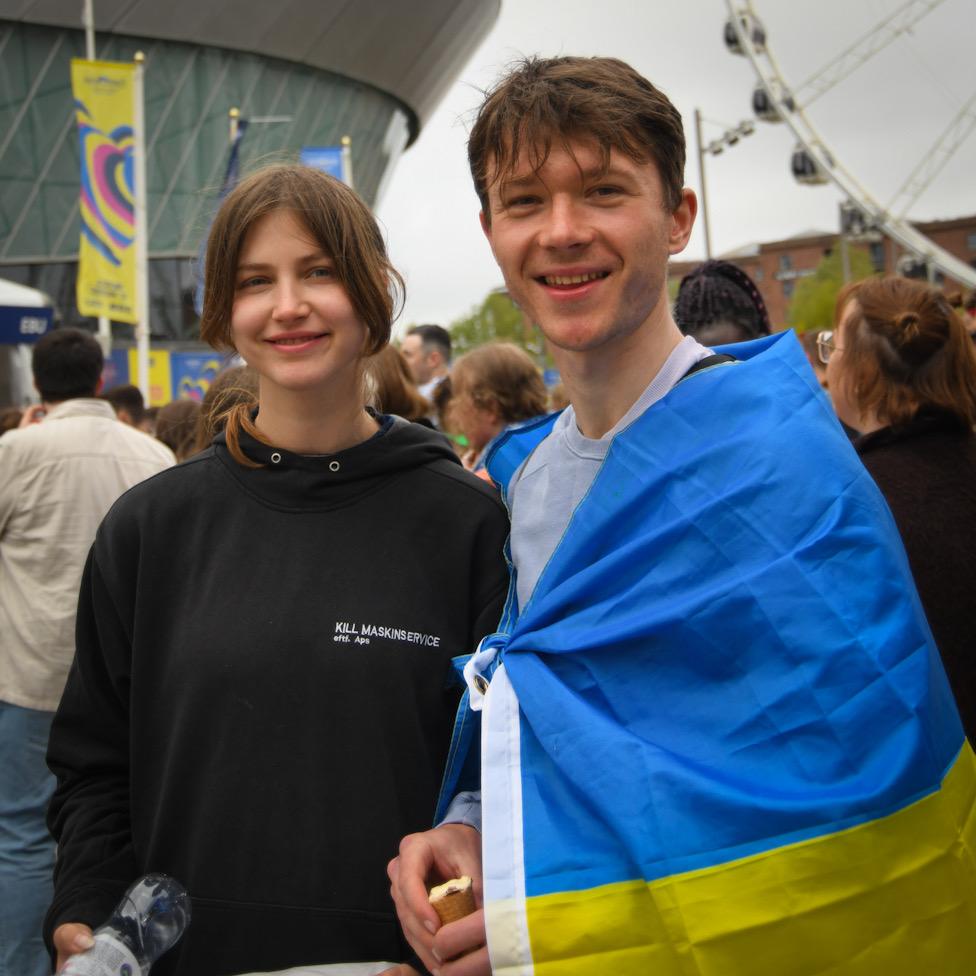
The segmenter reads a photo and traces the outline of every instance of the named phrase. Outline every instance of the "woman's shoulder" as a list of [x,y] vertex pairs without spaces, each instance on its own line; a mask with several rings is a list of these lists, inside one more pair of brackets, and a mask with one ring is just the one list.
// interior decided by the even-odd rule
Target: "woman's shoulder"
[[159,522],[169,517],[171,513],[189,502],[198,500],[205,485],[211,475],[215,461],[213,447],[208,449],[178,464],[165,469],[133,485],[118,498],[109,510],[102,524],[103,528],[147,521]]
[[454,493],[463,498],[470,499],[472,504],[482,505],[489,509],[496,509],[505,515],[505,507],[501,500],[498,488],[491,482],[466,469],[462,465],[445,458],[431,461],[421,469],[434,485],[439,485],[441,492]]

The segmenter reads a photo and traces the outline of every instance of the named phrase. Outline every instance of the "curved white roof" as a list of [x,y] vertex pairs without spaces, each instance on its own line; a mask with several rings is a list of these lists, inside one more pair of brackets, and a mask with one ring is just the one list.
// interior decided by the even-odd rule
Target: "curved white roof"
[[[501,0],[249,0],[94,0],[96,39],[103,32],[226,48],[297,62],[365,82],[395,97],[415,114],[419,130],[499,15]],[[76,29],[81,27],[81,0],[0,0],[0,19]]]
[[0,306],[31,308],[38,307],[49,307],[53,305],[49,296],[39,290],[5,279],[0,279]]

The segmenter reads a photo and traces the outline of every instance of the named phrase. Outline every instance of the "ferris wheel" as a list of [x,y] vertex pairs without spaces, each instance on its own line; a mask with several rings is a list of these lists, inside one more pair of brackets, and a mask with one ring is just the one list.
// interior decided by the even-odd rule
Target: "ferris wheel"
[[907,212],[940,173],[956,151],[976,129],[976,91],[971,95],[905,178],[897,192],[883,205],[850,170],[812,122],[807,108],[906,32],[945,0],[908,0],[852,43],[801,84],[792,89],[773,55],[763,24],[752,0],[726,0],[729,14],[724,33],[725,44],[732,53],[744,55],[751,63],[757,79],[751,105],[759,121],[786,124],[798,141],[790,159],[793,176],[802,184],[815,185],[833,182],[847,198],[842,207],[842,231],[855,235],[870,231],[881,232],[899,245],[914,263],[923,266],[930,279],[938,272],[976,289],[976,270],[939,246],[908,222]]

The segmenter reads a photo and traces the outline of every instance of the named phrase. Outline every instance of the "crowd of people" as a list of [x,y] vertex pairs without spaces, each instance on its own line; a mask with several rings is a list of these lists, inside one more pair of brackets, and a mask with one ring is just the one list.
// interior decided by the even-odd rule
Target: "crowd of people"
[[[698,204],[685,185],[682,118],[662,91],[617,59],[561,57],[519,63],[486,94],[469,138],[469,159],[484,231],[512,299],[543,334],[561,384],[547,391],[537,362],[519,345],[495,341],[453,357],[450,331],[428,323],[390,341],[403,287],[370,209],[343,183],[302,165],[269,165],[243,180],[223,199],[207,244],[202,339],[245,362],[218,375],[203,398],[148,410],[136,386],[101,391],[102,351],[90,333],[62,327],[35,343],[32,362],[39,403],[0,416],[0,976],[42,976],[84,951],[131,881],[151,871],[175,875],[192,895],[192,926],[153,974],[209,976],[280,972],[460,976],[507,972],[811,976],[970,971],[976,948],[976,702],[971,592],[976,576],[976,350],[963,309],[930,284],[890,275],[853,282],[839,292],[832,330],[803,336],[775,330],[756,285],[733,263],[709,260],[683,279],[671,304],[666,261],[688,244]],[[432,884],[471,876],[478,910],[445,925],[427,902]]]

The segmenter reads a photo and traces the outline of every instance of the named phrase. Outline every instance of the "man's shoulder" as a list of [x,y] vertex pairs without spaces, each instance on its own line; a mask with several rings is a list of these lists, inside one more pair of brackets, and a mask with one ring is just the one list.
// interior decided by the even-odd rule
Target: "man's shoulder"
[[176,459],[171,449],[151,435],[120,422],[116,421],[120,429],[113,429],[112,434],[138,454],[144,455],[148,458],[157,459],[168,465],[176,464]]
[[141,524],[147,520],[163,526],[190,506],[198,506],[214,496],[214,488],[208,472],[213,470],[212,464],[214,456],[211,448],[179,464],[164,466],[124,488],[111,506],[103,524],[117,531],[121,526]]

